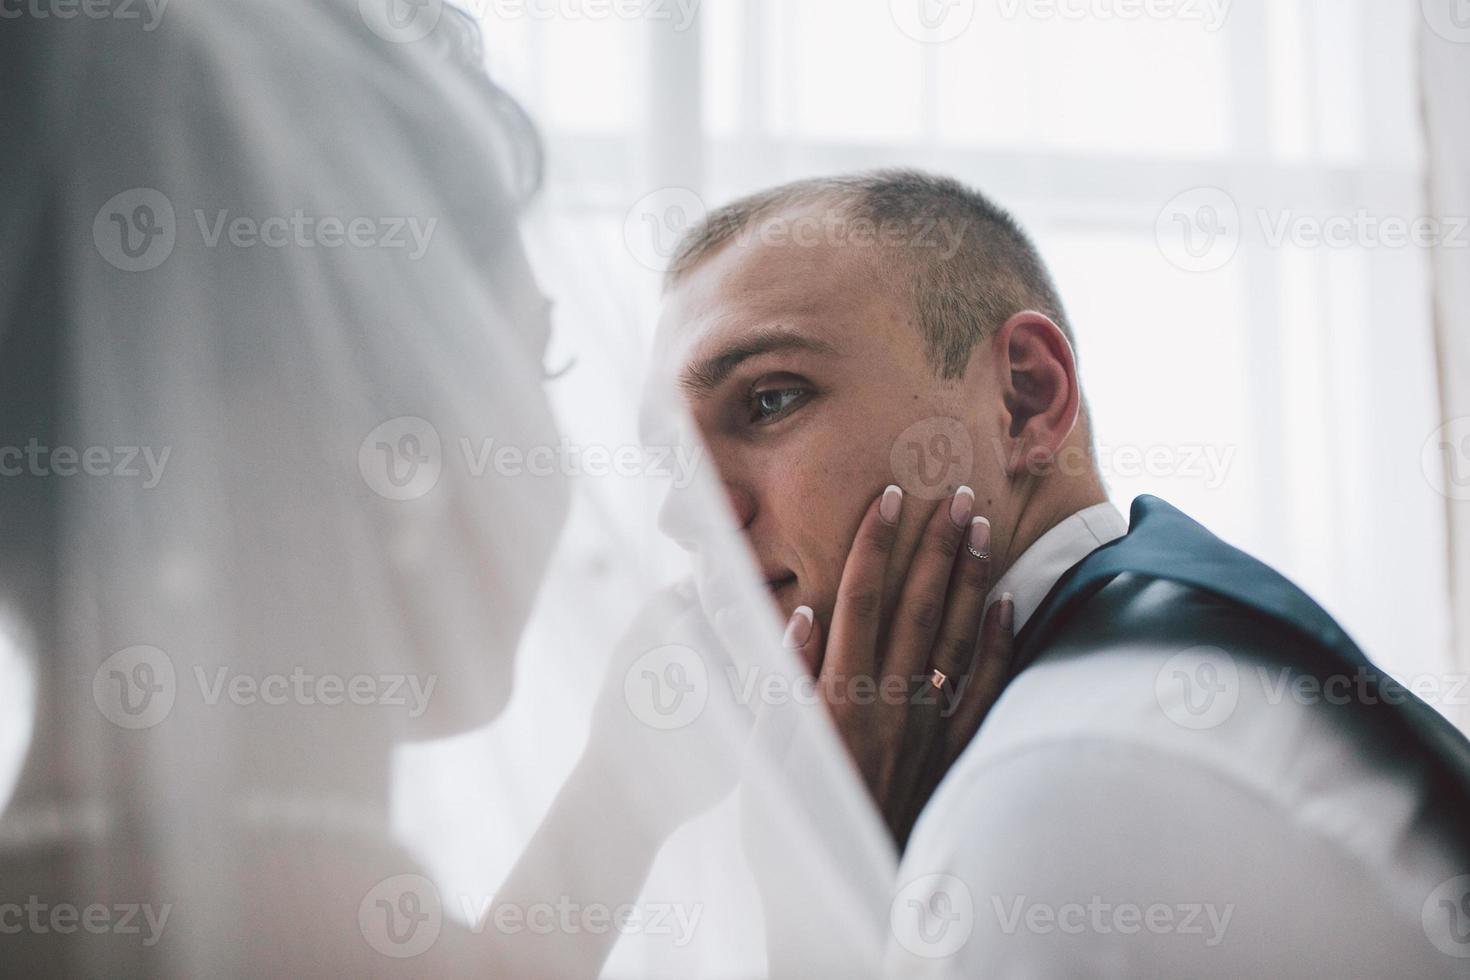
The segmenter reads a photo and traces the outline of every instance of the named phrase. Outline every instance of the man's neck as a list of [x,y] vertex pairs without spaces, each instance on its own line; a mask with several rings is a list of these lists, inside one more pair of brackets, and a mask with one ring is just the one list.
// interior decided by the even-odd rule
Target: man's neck
[[1090,475],[1086,478],[1050,483],[1044,481],[1025,497],[1010,534],[998,556],[1000,562],[993,567],[994,580],[1005,574],[1018,558],[1050,530],[1072,515],[1088,507],[1106,502],[1108,498],[1099,478]]

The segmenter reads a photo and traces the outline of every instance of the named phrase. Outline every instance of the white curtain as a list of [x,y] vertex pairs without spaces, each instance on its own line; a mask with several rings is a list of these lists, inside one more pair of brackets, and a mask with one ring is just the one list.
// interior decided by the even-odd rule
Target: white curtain
[[[1438,247],[1433,254],[1435,334],[1439,369],[1439,426],[1425,443],[1426,476],[1441,494],[1448,530],[1447,549],[1452,615],[1453,662],[1463,671],[1470,666],[1470,242],[1461,241],[1454,247]],[[1456,5],[1447,3],[1427,15],[1421,32],[1423,111],[1428,140],[1428,197],[1432,213],[1448,216],[1470,216],[1470,119],[1464,111],[1463,93],[1470,90],[1470,10],[1456,20]],[[1470,724],[1470,709],[1462,707],[1457,721]]]

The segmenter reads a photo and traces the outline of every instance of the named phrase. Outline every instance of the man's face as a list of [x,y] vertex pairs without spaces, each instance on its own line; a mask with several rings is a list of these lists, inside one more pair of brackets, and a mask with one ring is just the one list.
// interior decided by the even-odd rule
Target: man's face
[[[963,483],[976,490],[976,513],[997,522],[1005,491],[1000,465],[988,449],[1004,424],[1002,398],[986,362],[988,344],[978,345],[964,378],[943,381],[926,358],[915,312],[902,294],[873,275],[875,247],[849,244],[771,244],[736,240],[695,267],[669,293],[660,327],[660,351],[671,363],[768,588],[785,616],[804,603],[829,623],[850,543],[868,506],[892,482],[906,493],[898,555],[912,554],[923,521]],[[663,528],[701,557],[700,528],[709,525],[704,516],[687,512],[693,499],[675,495],[664,505]],[[702,583],[717,570],[700,568]]]

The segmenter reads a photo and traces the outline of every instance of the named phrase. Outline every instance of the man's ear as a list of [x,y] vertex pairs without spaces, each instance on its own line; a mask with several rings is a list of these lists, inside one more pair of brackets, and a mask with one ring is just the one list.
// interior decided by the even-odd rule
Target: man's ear
[[1005,429],[1007,470],[1011,476],[1024,467],[1031,474],[1047,469],[1079,420],[1081,398],[1074,353],[1066,336],[1056,323],[1040,312],[1024,311],[1011,316],[992,339],[1006,419]]

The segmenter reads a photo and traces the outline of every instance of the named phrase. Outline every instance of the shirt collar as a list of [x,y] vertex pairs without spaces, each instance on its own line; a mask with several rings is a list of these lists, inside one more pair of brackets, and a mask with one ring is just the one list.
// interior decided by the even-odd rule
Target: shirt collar
[[1061,576],[1097,548],[1126,534],[1129,526],[1120,511],[1110,502],[1103,502],[1077,511],[1043,534],[1016,560],[990,592],[988,602],[996,600],[1009,591],[1015,607],[1014,630],[1018,634]]

